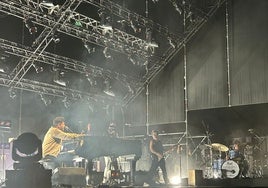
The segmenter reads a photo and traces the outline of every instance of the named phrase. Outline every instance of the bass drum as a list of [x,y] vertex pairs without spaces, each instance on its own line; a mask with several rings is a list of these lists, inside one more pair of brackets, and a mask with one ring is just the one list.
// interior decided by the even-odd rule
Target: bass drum
[[238,176],[239,174],[239,166],[236,162],[231,160],[229,160],[225,161],[222,165],[222,173],[223,177],[230,178],[234,178]]

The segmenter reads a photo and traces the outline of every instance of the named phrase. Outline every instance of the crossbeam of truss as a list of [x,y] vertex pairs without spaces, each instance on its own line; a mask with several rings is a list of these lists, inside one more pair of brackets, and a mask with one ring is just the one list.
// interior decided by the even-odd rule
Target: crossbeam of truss
[[114,71],[112,71],[108,69],[104,69],[100,67],[95,66],[86,64],[80,61],[75,60],[73,59],[47,52],[40,53],[40,54],[37,59],[37,54],[34,54],[33,49],[29,47],[13,42],[3,39],[0,38],[0,46],[5,52],[6,53],[23,58],[26,58],[32,55],[33,55],[33,58],[36,58],[38,63],[39,62],[51,65],[56,65],[60,64],[65,68],[63,69],[69,70],[80,73],[84,75],[88,75],[94,77],[108,77],[118,81],[119,82],[126,87],[130,86],[134,91],[142,84],[141,80],[124,75]]
[[[111,30],[105,30],[102,26],[99,21],[93,19],[74,11],[71,12],[66,18],[59,22],[60,26],[57,30],[66,34],[80,39],[83,41],[87,41],[91,43],[94,43],[100,46],[108,47],[113,50],[119,52],[127,54],[139,54],[140,56],[149,57],[153,50],[150,46],[148,49],[148,44],[146,41],[127,33],[115,28]],[[55,12],[53,15],[46,14],[44,10],[44,6],[37,3],[31,0],[28,0],[27,3],[22,3],[18,1],[14,0],[3,0],[3,2],[0,2],[1,11],[23,19],[25,14],[32,18],[35,23],[43,26],[51,28],[56,24],[55,17],[59,13]],[[81,27],[76,26],[70,21],[75,21],[81,22]],[[65,24],[64,21],[68,21]]]

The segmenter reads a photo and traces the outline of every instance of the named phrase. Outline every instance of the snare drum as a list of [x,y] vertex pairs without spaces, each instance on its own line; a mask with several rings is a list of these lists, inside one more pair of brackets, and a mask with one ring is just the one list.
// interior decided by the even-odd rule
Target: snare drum
[[239,170],[240,172],[239,166],[235,161],[231,160],[229,160],[225,161],[222,165],[222,171],[223,177],[230,178],[234,178],[238,176],[239,174]]

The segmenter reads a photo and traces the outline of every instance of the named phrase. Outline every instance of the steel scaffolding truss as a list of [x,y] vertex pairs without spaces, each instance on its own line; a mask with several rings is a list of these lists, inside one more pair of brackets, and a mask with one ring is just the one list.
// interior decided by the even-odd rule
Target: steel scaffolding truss
[[[47,14],[44,6],[35,2],[31,0],[27,0],[27,3],[20,2],[15,0],[3,0],[3,2],[0,2],[1,11],[15,16],[24,19],[24,16],[27,15],[32,18],[33,22],[39,25],[46,27],[51,28],[56,25],[58,25],[57,31],[62,32],[68,35],[81,39],[82,41],[86,41],[97,44],[97,45],[107,47],[115,51],[127,54],[138,54],[144,58],[150,56],[152,49],[146,41],[127,33],[115,28],[111,30],[103,28],[99,21],[88,17],[79,13],[74,10],[65,9],[66,15],[63,19],[59,19],[59,22],[55,21],[55,18],[63,13],[55,10],[52,14]],[[70,21],[77,21],[82,25],[77,26]],[[81,2],[81,0],[76,0],[76,3]]]
[[91,4],[100,8],[104,8],[108,10],[113,14],[125,20],[130,27],[132,24],[131,22],[135,21],[140,27],[146,28],[150,28],[157,32],[161,35],[168,36],[174,39],[182,37],[182,35],[180,34],[175,34],[171,32],[170,32],[168,28],[163,26],[158,23],[154,22],[150,19],[136,13],[109,0],[84,0],[82,1]]
[[[46,83],[31,80],[27,79],[21,79],[21,81],[15,86],[10,88],[11,90],[20,89],[33,92],[40,94],[44,94],[52,96],[67,98],[71,99],[72,100],[76,100],[83,99],[91,101],[100,101],[106,103],[112,102],[119,105],[120,101],[116,101],[116,100],[109,97],[104,96],[100,95],[83,92],[76,90],[58,86]],[[11,80],[9,77],[9,75],[1,73],[0,76],[0,85],[8,87]]]
[[116,80],[126,87],[126,88],[131,87],[134,91],[142,84],[140,79],[140,81],[134,78],[127,77],[126,75],[122,74],[106,69],[91,65],[88,65],[82,62],[73,59],[58,55],[47,52],[40,53],[34,54],[34,52],[32,48],[13,42],[3,39],[0,38],[0,46],[5,52],[6,53],[14,55],[19,57],[26,58],[30,56],[35,59],[38,63],[39,62],[51,65],[57,65],[61,64],[64,68],[64,69],[72,71],[77,72],[84,75],[88,75],[91,77],[108,77]]

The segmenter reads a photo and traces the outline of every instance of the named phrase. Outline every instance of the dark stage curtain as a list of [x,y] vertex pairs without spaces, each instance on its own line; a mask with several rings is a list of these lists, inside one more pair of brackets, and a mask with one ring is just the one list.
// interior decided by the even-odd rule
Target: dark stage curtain
[[231,101],[232,105],[239,105],[260,103],[264,103],[268,102],[268,37],[267,38],[268,31],[268,1],[264,0],[260,0],[256,1],[252,0],[237,0],[233,2],[232,14],[233,36],[233,46],[231,66]]
[[189,110],[197,109],[212,108],[223,106],[226,106],[228,103],[227,92],[227,69],[225,49],[226,49],[225,30],[224,8],[221,8],[217,14],[211,18],[211,19],[201,30],[187,46],[187,68],[188,90],[188,104]]
[[149,85],[149,124],[155,125],[156,124],[160,124],[175,123],[179,122],[184,121],[184,105],[183,82],[183,63],[181,57],[179,55],[174,58],[172,62],[165,67],[155,78]]

